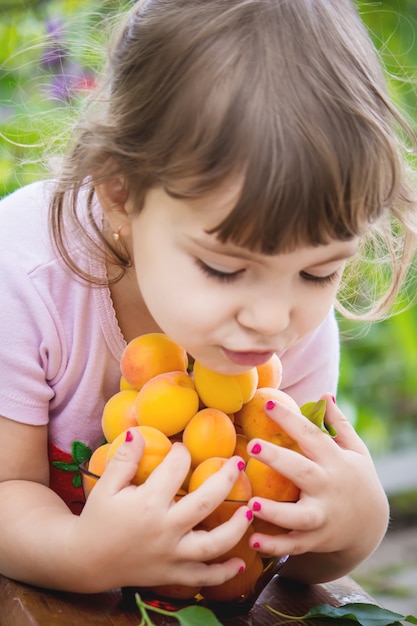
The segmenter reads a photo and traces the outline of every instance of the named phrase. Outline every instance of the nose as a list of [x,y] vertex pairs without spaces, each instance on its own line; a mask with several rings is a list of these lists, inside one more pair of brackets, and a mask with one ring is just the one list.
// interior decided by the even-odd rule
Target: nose
[[292,308],[291,302],[287,295],[279,292],[278,291],[265,297],[264,293],[262,297],[255,293],[249,296],[239,310],[236,317],[239,324],[246,329],[257,333],[257,334],[271,337],[287,329],[290,324]]

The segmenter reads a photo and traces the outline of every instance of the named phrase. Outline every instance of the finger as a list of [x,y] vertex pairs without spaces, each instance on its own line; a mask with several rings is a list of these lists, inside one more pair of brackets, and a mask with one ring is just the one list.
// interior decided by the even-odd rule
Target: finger
[[275,536],[257,533],[254,533],[250,538],[250,545],[262,555],[278,556],[285,555],[290,555],[290,556],[307,553],[312,551],[316,545],[316,541],[314,532],[309,533],[296,531],[291,531],[286,534],[280,534]]
[[337,434],[334,439],[341,447],[363,454],[364,453],[368,454],[368,450],[366,446],[354,429],[352,425],[343,414],[335,402],[331,394],[325,394],[322,398],[326,400],[326,412],[325,421],[334,428]]
[[[270,523],[271,525],[269,534],[275,535],[281,534],[283,529],[301,531],[310,531],[322,528],[326,520],[323,510],[319,507],[299,502],[295,503],[291,502],[276,502],[266,499],[253,497],[248,503],[248,507],[253,511],[256,518]],[[276,532],[274,532],[274,524],[276,527]]]
[[312,495],[316,494],[326,487],[326,473],[322,466],[297,451],[277,445],[267,441],[259,439],[254,439],[249,442],[248,448],[250,455],[268,466],[294,483],[299,489],[307,494]]
[[188,533],[181,541],[179,547],[182,558],[200,561],[209,561],[217,558],[223,555],[233,548],[240,540],[247,530],[253,518],[253,514],[248,507],[242,506],[234,513],[230,519],[210,529],[201,528]]
[[205,480],[199,488],[192,492],[188,493],[178,501],[172,511],[171,516],[172,523],[176,523],[183,526],[185,519],[190,526],[195,526],[216,509],[227,497],[240,474],[244,468],[244,463],[241,457],[235,456],[227,460],[221,468]]
[[200,562],[186,562],[182,565],[177,566],[176,575],[176,579],[182,584],[195,587],[201,587],[219,585],[224,583],[245,570],[245,562],[241,558],[234,557],[220,563],[210,563],[208,564]]
[[171,502],[180,490],[183,484],[189,470],[191,461],[191,456],[186,446],[179,442],[175,442],[170,451],[160,464],[156,467],[147,479],[144,488],[156,498],[162,501]]
[[133,428],[126,432],[126,439],[117,449],[114,455],[107,465],[96,487],[105,488],[110,493],[114,494],[130,484],[136,472],[138,464],[143,454],[145,446],[145,442],[143,437],[137,429]]
[[314,460],[323,459],[334,447],[334,443],[332,439],[328,434],[324,432],[299,412],[292,409],[285,405],[280,403],[275,400],[271,400],[265,403],[264,409],[267,415],[272,419],[293,439],[297,442],[304,455]]

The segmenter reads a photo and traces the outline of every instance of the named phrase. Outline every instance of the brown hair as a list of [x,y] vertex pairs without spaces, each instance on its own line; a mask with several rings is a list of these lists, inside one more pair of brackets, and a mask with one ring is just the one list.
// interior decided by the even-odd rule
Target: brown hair
[[213,189],[232,174],[243,174],[243,188],[235,207],[215,231],[218,237],[271,255],[302,245],[318,245],[363,235],[365,257],[374,241],[390,260],[382,291],[364,305],[362,316],[383,316],[395,299],[412,257],[417,230],[414,193],[408,179],[404,139],[413,135],[388,97],[379,59],[351,0],[141,0],[126,14],[109,50],[102,88],[79,121],[51,205],[51,228],[56,245],[69,267],[88,280],[99,283],[99,278],[83,273],[69,253],[65,228],[76,223],[83,245],[92,247],[86,230],[79,228],[77,204],[80,189],[87,184],[90,219],[110,259],[122,269],[131,263],[128,257],[106,244],[92,213],[93,184],[122,173],[139,212],[147,189],[158,184],[175,196],[198,196]]

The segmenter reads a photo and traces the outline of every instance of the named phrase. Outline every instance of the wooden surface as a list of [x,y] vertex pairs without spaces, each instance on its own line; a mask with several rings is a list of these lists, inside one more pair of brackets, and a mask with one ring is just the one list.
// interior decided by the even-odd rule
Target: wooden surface
[[[0,575],[0,626],[140,626],[140,615],[137,608],[123,608],[121,590],[116,590],[101,594],[88,595],[48,591],[15,582]],[[373,602],[371,598],[351,579],[347,577],[323,585],[303,586],[276,578],[271,581],[249,613],[231,618],[218,618],[226,626],[269,626],[279,621],[262,604],[266,602],[281,612],[293,615],[301,615],[317,604],[325,603],[335,607],[351,602]],[[177,620],[159,616],[155,613],[149,613],[155,625],[162,626],[179,625]],[[309,619],[309,626],[314,626],[317,622]],[[296,621],[291,624],[302,624]]]

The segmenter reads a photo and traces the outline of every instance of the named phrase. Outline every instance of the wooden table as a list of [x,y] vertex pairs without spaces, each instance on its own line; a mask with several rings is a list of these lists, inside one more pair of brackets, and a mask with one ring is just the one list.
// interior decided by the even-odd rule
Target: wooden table
[[[16,582],[4,577],[0,576],[0,626],[139,626],[140,614],[136,608],[123,608],[121,590],[115,590],[107,593],[90,595],[49,591]],[[266,602],[283,613],[294,615],[301,615],[317,604],[325,603],[335,607],[351,602],[373,602],[372,598],[363,591],[351,578],[347,577],[322,585],[306,586],[289,582],[275,577],[265,589],[252,609],[245,615],[219,620],[226,626],[270,626],[280,621],[262,605]],[[178,621],[151,613],[151,619],[158,626],[178,625]],[[309,620],[309,626],[318,625],[317,621]],[[298,621],[291,624],[302,624]]]

